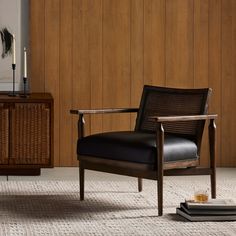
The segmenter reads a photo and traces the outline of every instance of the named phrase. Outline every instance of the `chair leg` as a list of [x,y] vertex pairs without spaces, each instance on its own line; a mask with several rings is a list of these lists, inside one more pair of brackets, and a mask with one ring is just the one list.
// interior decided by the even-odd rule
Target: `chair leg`
[[214,170],[212,175],[211,173],[211,194],[212,198],[216,198],[216,175]]
[[142,190],[142,178],[138,178],[138,191],[141,192]]
[[209,135],[210,153],[210,167],[212,171],[211,176],[211,194],[212,198],[216,198],[216,157],[215,159],[216,151],[216,125],[214,120],[210,120],[209,129]]
[[79,165],[79,174],[80,188],[80,199],[81,201],[84,200],[84,167],[83,169],[81,162]]
[[158,194],[157,198],[158,196],[158,215],[161,216],[163,215],[163,176],[161,180],[160,176],[157,182]]
[[157,147],[158,145],[157,152],[158,159],[157,166],[157,179],[158,197],[158,215],[161,216],[163,215],[163,177],[164,173],[163,169],[164,159],[164,129],[162,124],[160,123],[158,123],[157,136]]

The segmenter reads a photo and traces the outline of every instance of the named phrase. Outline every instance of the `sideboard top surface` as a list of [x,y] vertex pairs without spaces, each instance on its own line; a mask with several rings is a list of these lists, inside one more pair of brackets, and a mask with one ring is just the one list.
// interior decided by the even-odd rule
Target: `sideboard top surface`
[[4,92],[0,92],[0,102],[33,102],[48,101],[52,101],[53,99],[52,95],[49,93],[32,93],[28,95],[26,96],[28,97],[24,97],[18,94],[16,95],[18,96],[8,96],[8,93]]

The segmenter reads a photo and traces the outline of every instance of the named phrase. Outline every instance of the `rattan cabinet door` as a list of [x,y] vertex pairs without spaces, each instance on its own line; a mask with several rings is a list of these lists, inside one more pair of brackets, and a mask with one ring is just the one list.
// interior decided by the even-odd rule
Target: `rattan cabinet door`
[[9,135],[9,123],[8,116],[9,112],[8,108],[5,108],[3,103],[0,103],[0,164],[8,164],[8,153],[9,147],[8,143]]
[[50,165],[50,113],[50,109],[46,103],[16,103],[10,110],[10,133],[11,137],[10,144],[10,153],[9,164],[23,164],[25,165],[30,164],[43,165],[47,166]]

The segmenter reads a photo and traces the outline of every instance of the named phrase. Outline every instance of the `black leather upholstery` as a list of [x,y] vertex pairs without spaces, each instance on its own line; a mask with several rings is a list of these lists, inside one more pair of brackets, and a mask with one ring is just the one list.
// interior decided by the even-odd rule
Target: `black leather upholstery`
[[[102,133],[88,136],[78,140],[77,149],[77,154],[98,157],[115,160],[132,162],[139,163],[152,164],[156,163],[157,156],[156,141],[156,133],[149,133],[133,131],[122,131],[120,132],[114,132]],[[164,144],[164,162],[178,161],[182,160],[197,159],[197,145],[192,141],[188,139],[171,135],[166,134]]]

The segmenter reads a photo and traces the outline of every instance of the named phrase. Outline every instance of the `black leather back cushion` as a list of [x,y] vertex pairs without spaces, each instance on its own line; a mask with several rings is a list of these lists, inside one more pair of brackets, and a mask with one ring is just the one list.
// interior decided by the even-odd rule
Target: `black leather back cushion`
[[[156,134],[150,133],[131,131],[123,131],[119,132],[111,132],[92,135],[83,138],[78,140],[77,149],[77,154],[104,158],[114,160],[126,161],[139,163],[152,164],[156,163],[157,156],[156,145]],[[197,148],[196,144],[192,141],[185,138],[179,137],[172,135],[165,135],[164,148],[164,161],[166,162],[193,159],[197,159]]]

